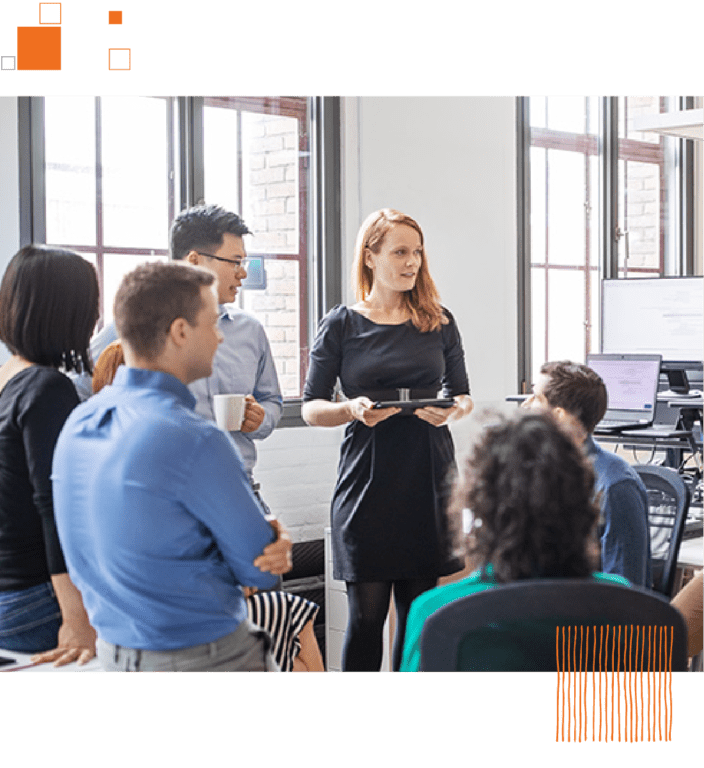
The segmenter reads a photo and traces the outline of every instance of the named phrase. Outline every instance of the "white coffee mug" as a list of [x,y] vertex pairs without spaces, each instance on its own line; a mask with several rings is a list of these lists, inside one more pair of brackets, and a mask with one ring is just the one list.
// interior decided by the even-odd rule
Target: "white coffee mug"
[[214,413],[216,422],[219,428],[226,431],[236,431],[240,430],[244,416],[246,402],[244,394],[218,394],[213,397],[214,405]]

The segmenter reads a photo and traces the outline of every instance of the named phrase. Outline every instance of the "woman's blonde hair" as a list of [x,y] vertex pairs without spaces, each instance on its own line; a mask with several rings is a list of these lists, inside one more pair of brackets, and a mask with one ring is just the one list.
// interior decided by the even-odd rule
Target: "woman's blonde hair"
[[420,236],[422,251],[422,260],[413,289],[404,293],[404,301],[410,313],[412,324],[422,332],[432,331],[449,322],[440,304],[438,291],[428,269],[422,229],[413,218],[393,209],[384,208],[369,215],[360,227],[355,244],[353,272],[352,276],[357,300],[362,302],[370,294],[373,284],[373,271],[366,265],[365,250],[368,249],[376,255],[380,250],[386,235],[395,225],[407,225],[414,229]]

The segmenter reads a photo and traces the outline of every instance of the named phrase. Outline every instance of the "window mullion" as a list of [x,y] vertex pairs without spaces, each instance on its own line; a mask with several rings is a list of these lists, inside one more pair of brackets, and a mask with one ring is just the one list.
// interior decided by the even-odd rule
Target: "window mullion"
[[203,127],[203,111],[204,99],[200,97],[179,97],[179,159],[181,168],[180,179],[180,210],[193,206],[202,201],[204,197],[204,150]]
[[[102,153],[102,106],[100,97],[95,97],[95,194],[96,252],[96,269],[100,286],[104,287],[104,256],[103,252],[104,242],[103,211],[103,176]],[[106,317],[104,290],[101,290],[100,301],[100,318]]]
[[616,278],[618,274],[618,242],[616,236],[616,231],[618,224],[618,97],[603,97],[601,104],[601,120],[599,140],[600,150],[600,195],[599,199],[600,263],[603,278]]
[[518,392],[528,393],[532,377],[531,332],[532,325],[531,286],[530,168],[530,138],[529,97],[519,97],[517,101],[516,117],[517,121],[517,150],[518,212],[517,230],[518,252],[517,298],[518,306]]
[[20,173],[20,243],[46,243],[45,162],[44,119],[44,97],[25,97],[18,100]]
[[[680,233],[679,244],[679,275],[695,275],[695,228],[694,171],[694,141],[689,139],[680,139],[677,166],[679,191],[680,189],[678,217]],[[684,97],[680,105],[680,109],[692,109],[694,105],[694,99],[690,97]]]

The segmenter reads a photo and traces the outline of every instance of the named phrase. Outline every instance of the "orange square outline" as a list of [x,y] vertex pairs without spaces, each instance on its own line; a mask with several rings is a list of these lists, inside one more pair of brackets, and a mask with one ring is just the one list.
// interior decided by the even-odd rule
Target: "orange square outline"
[[123,12],[121,10],[117,11],[108,11],[109,19],[109,25],[122,25],[122,16]]
[[[62,22],[62,3],[60,2],[45,3],[39,2],[39,24],[52,25],[60,25]],[[59,22],[41,22],[41,5],[59,5]]]
[[[108,63],[110,71],[131,71],[131,48],[109,48],[108,51],[109,55],[109,59]],[[128,51],[129,57],[129,65],[126,69],[124,68],[117,68],[113,69],[110,65],[111,61],[110,53],[113,51]]]

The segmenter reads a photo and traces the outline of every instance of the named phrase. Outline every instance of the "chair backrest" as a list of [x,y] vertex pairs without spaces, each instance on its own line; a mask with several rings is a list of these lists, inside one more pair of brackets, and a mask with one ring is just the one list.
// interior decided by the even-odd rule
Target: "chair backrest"
[[425,622],[420,639],[420,671],[555,671],[566,669],[590,671],[667,669],[687,671],[687,628],[682,616],[665,598],[647,589],[602,582],[594,579],[538,579],[519,581],[487,589],[453,601],[434,612]]
[[674,583],[678,556],[690,501],[690,489],[679,474],[674,470],[658,466],[646,465],[634,465],[633,468],[641,478],[647,490],[651,556],[653,579],[653,589],[669,598],[673,596]]

